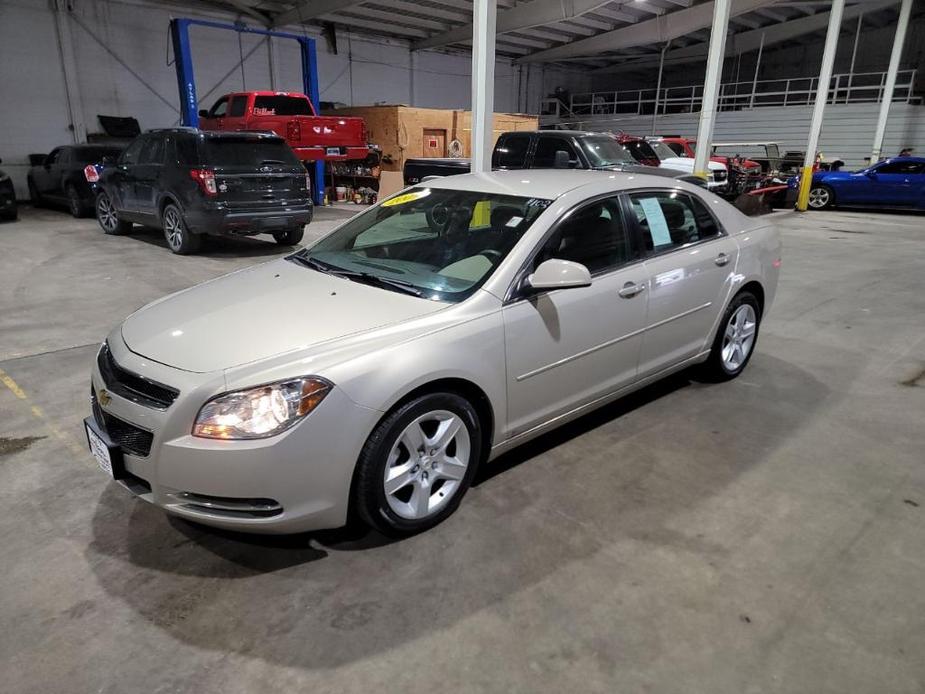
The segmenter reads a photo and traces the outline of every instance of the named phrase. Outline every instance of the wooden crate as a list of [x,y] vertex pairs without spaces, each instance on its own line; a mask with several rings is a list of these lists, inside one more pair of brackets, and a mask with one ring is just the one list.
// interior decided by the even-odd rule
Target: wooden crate
[[[447,133],[442,139],[448,149],[451,142],[456,140],[460,143],[463,157],[471,156],[471,112],[460,110],[417,108],[400,105],[349,107],[324,112],[324,115],[359,116],[366,121],[370,141],[381,146],[383,154],[382,170],[401,172],[405,159],[441,155],[442,144],[440,133]],[[493,143],[502,132],[514,130],[538,130],[538,116],[523,114],[494,113]]]

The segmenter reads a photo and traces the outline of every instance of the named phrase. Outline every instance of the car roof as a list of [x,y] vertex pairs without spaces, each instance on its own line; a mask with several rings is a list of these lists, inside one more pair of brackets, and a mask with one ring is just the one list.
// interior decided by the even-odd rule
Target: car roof
[[603,135],[612,136],[612,133],[597,131],[567,130],[523,130],[505,131],[503,135],[516,134],[539,135],[555,135],[569,137],[580,137],[594,135]]
[[462,174],[432,179],[415,186],[428,188],[480,192],[496,192],[501,194],[532,198],[554,199],[570,191],[586,186],[596,186],[609,180],[609,186],[615,191],[643,186],[665,188],[677,187],[679,183],[677,179],[638,173],[588,170],[542,169],[517,170]]
[[880,161],[875,163],[881,164],[891,162],[909,162],[916,163],[925,164],[925,157],[911,156],[905,156],[901,157],[897,156]]

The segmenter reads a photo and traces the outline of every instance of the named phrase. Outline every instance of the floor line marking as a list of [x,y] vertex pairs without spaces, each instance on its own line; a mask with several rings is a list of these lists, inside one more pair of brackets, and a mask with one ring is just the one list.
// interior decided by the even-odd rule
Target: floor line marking
[[32,415],[41,422],[48,431],[80,459],[84,459],[90,462],[83,447],[79,446],[73,438],[61,430],[46,414],[40,406],[33,403],[26,393],[7,372],[0,368],[0,381],[19,399],[29,405]]

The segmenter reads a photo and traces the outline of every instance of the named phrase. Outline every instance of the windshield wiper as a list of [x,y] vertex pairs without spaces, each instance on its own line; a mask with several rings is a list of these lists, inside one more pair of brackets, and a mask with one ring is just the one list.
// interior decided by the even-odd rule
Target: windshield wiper
[[345,269],[325,262],[312,257],[296,254],[286,259],[306,266],[323,273],[348,279],[359,282],[400,291],[419,297],[423,297],[425,293],[408,282],[381,277],[373,274]]

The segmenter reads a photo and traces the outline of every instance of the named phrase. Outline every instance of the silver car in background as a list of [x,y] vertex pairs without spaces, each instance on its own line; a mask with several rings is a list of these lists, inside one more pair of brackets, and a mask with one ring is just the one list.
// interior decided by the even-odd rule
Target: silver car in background
[[92,371],[92,416],[85,421],[90,448],[101,467],[134,493],[171,513],[204,524],[252,532],[296,532],[344,525],[351,513],[388,534],[416,533],[441,521],[457,508],[479,465],[552,428],[671,373],[696,365],[705,379],[734,379],[747,365],[777,285],[781,254],[778,234],[765,219],[750,219],[701,187],[647,175],[586,171],[531,170],[452,176],[407,189],[360,214],[314,244],[289,256],[233,273],[154,302],[129,317],[107,337]]

